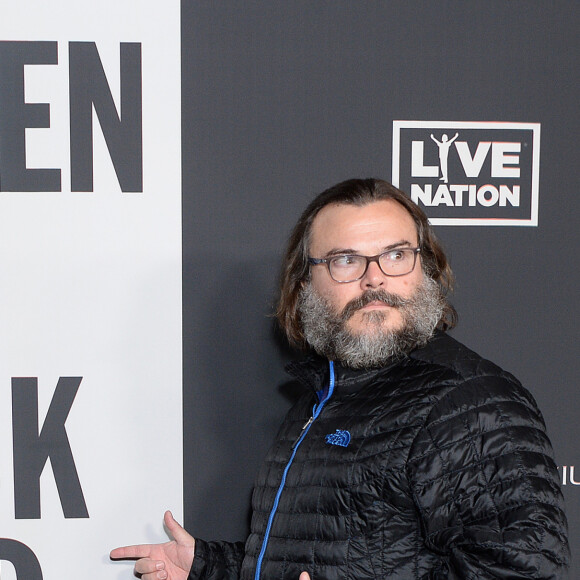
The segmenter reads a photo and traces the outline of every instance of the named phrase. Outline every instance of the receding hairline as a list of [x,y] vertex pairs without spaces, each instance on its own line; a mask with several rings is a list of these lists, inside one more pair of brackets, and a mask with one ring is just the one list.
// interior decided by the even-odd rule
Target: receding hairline
[[372,205],[383,203],[395,204],[399,208],[409,217],[414,226],[418,244],[421,245],[422,241],[422,235],[420,223],[406,206],[397,199],[393,197],[374,198],[359,197],[351,200],[332,201],[325,205],[319,208],[317,212],[312,216],[308,227],[305,232],[304,248],[309,254],[312,242],[312,235],[315,223],[321,214],[326,210],[330,210],[334,208],[345,207],[353,207],[362,209]]

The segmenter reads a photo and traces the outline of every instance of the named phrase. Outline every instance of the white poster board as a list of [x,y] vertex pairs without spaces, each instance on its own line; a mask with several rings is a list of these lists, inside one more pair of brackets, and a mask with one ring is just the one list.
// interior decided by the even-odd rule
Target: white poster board
[[[95,3],[76,0],[4,2],[0,22],[0,213],[0,579],[33,580],[24,576],[24,560],[30,562],[25,574],[34,574],[35,559],[45,580],[84,576],[101,580],[133,577],[129,564],[109,561],[109,549],[129,543],[166,541],[161,519],[166,508],[182,519],[181,163],[180,110],[180,2],[159,3],[118,0]],[[18,135],[24,135],[24,149]]]

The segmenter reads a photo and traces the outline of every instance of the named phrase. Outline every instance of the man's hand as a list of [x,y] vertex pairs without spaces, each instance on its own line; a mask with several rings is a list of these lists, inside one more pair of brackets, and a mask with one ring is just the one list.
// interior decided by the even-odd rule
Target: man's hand
[[300,575],[299,580],[310,580],[310,577],[308,573],[306,572],[302,572]]
[[136,559],[135,568],[135,573],[140,575],[142,580],[186,580],[192,565],[194,556],[195,539],[173,518],[171,512],[167,511],[164,516],[164,522],[174,539],[164,544],[148,544],[120,547],[111,551],[110,555],[111,559]]

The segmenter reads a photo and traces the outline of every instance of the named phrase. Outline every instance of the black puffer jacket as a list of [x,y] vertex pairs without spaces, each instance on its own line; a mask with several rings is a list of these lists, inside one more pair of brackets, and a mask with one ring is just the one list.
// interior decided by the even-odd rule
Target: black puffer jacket
[[[253,496],[252,531],[247,541],[242,565],[242,544],[197,542],[196,555],[190,578],[253,578],[258,564],[262,580],[297,580],[300,572],[307,569],[313,580],[412,579],[466,579],[565,578],[569,555],[565,517],[555,463],[540,412],[530,394],[512,376],[485,360],[442,332],[426,346],[388,368],[357,372],[336,366],[334,370],[313,361],[294,366],[291,372],[313,389],[290,410],[258,476]],[[331,375],[336,376],[325,404],[320,404],[314,392],[326,389]],[[300,435],[304,424],[314,411],[315,419]]]

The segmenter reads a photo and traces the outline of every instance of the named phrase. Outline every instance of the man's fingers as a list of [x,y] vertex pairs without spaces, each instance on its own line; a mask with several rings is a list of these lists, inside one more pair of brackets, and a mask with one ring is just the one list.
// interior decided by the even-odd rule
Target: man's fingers
[[151,545],[134,545],[132,546],[128,546],[120,547],[113,549],[110,553],[111,559],[130,559],[147,558],[150,554],[151,549]]
[[300,575],[299,580],[310,580],[310,577],[308,573],[306,572],[302,572]]
[[192,538],[188,532],[174,519],[172,514],[169,510],[164,513],[164,521],[165,525],[172,535],[175,540],[179,543],[185,543],[190,542]]
[[136,564],[134,569],[136,573],[144,575],[145,574],[150,574],[161,571],[165,569],[165,562],[153,560],[146,558],[138,560]]
[[141,580],[165,580],[169,577],[168,576],[166,571],[162,570],[163,571],[158,571],[148,574],[144,574],[140,575]]

